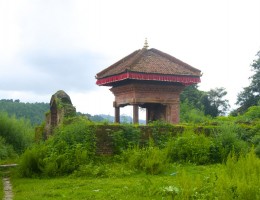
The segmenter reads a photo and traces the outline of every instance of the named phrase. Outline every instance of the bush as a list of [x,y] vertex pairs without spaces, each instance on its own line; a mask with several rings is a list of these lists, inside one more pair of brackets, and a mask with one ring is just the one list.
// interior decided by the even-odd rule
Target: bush
[[140,148],[137,146],[129,149],[123,152],[122,156],[123,160],[123,162],[133,170],[142,171],[148,174],[159,174],[166,170],[168,165],[167,155],[165,150],[162,150],[152,144],[154,143],[150,141],[149,145],[148,147]]
[[213,138],[214,145],[211,149],[212,153],[211,154],[211,159],[215,161],[216,162],[221,162],[226,160],[228,155],[233,151],[236,155],[243,153],[245,154],[248,150],[248,144],[244,141],[241,139],[240,135],[242,135],[241,132],[242,131],[238,125],[225,123],[223,125],[219,126],[218,131],[217,129]]
[[36,146],[34,146],[29,149],[26,150],[21,157],[19,165],[19,175],[23,177],[33,177],[38,176],[38,175],[43,173],[44,167],[44,160],[48,153],[47,148],[48,147],[43,144],[39,144]]
[[185,101],[181,103],[180,108],[180,121],[183,123],[201,123],[207,121],[211,119],[209,116],[205,116],[203,111],[198,109],[194,107],[186,101]]
[[125,124],[121,129],[112,133],[111,136],[113,141],[113,145],[114,153],[118,154],[122,152],[122,151],[134,146],[139,145],[140,137],[141,137],[141,133],[140,129],[132,125],[129,125]]
[[206,164],[211,162],[210,157],[210,149],[213,143],[212,142],[210,138],[202,134],[198,135],[192,132],[185,132],[184,134],[178,137],[174,140],[170,140],[167,146],[168,156],[171,162],[189,162],[197,164]]
[[0,136],[5,139],[6,143],[12,145],[14,149],[17,153],[22,153],[25,149],[31,145],[32,145],[34,138],[34,131],[29,121],[24,119],[16,119],[16,117],[15,116],[9,117],[7,113],[4,113],[0,112]]
[[226,165],[224,165],[222,173],[218,173],[218,179],[216,185],[218,188],[223,190],[222,194],[224,198],[230,197],[230,199],[259,199],[260,192],[259,188],[260,182],[260,160],[256,156],[252,148],[251,151],[245,155],[236,156],[235,154],[229,154],[227,160]]
[[48,139],[48,140],[29,149],[22,155],[20,167],[21,175],[25,177],[36,176],[42,175],[51,177],[54,176],[58,176],[72,173],[73,171],[78,169],[82,165],[87,164],[93,160],[96,151],[95,144],[95,130],[94,126],[87,121],[80,118],[72,120],[71,123],[72,124],[62,125],[55,130],[54,136]]
[[16,154],[14,150],[12,145],[6,144],[5,139],[0,136],[0,161],[3,160],[10,158],[12,158],[16,157]]
[[247,112],[240,116],[238,116],[238,120],[240,121],[251,122],[256,121],[258,120],[259,122],[260,116],[260,105],[256,106],[249,107],[248,111],[247,109]]

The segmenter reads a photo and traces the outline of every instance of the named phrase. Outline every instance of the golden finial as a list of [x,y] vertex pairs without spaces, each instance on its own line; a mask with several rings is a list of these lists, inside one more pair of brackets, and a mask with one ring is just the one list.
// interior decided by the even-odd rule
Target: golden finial
[[145,40],[144,44],[143,49],[148,49],[149,45],[148,46],[147,38],[145,38]]

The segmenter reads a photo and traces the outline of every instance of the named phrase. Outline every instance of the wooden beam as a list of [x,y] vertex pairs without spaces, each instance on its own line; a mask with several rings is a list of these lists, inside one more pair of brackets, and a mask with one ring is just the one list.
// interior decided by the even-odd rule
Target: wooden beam
[[139,105],[135,104],[133,106],[133,122],[134,124],[138,124],[139,122],[139,111],[138,106]]

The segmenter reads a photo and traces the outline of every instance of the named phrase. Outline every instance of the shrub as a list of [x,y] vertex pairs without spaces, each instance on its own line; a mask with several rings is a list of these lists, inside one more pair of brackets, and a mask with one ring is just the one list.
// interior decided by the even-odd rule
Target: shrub
[[201,123],[207,121],[211,119],[209,116],[205,116],[203,111],[198,109],[194,107],[186,101],[185,101],[181,103],[180,108],[180,121],[183,123]]
[[155,145],[161,148],[165,147],[167,142],[171,137],[174,133],[172,132],[173,128],[173,125],[165,122],[163,121],[154,121],[150,123],[149,122],[149,127],[151,127],[151,136],[153,140]]
[[224,123],[217,129],[213,138],[214,145],[211,149],[212,153],[211,154],[211,159],[215,161],[216,162],[221,162],[226,160],[228,155],[233,151],[236,155],[240,154],[241,153],[246,153],[248,150],[248,144],[239,137],[241,130],[238,125],[232,124]]
[[56,129],[53,137],[49,138],[46,142],[36,145],[32,148],[28,149],[23,155],[22,154],[20,167],[21,175],[27,177],[39,175],[48,176],[58,176],[72,173],[75,170],[79,168],[79,166],[89,163],[94,157],[96,151],[95,144],[94,126],[87,121],[80,118],[79,120],[75,119],[70,122],[72,124],[62,125]]
[[249,107],[249,108],[246,113],[245,113],[242,115],[238,117],[238,120],[242,121],[249,122],[255,121],[260,119],[260,107],[259,105],[257,106],[253,106]]
[[47,150],[48,150],[44,144],[39,144],[36,146],[34,146],[28,149],[22,154],[19,165],[19,175],[23,177],[33,177],[37,176],[42,173],[43,173],[44,165],[44,159],[47,155],[48,154]]
[[0,136],[0,161],[3,160],[10,158],[12,158],[16,157],[16,154],[14,150],[12,145],[6,144],[5,139]]
[[197,164],[205,164],[210,163],[210,149],[212,145],[212,142],[210,138],[202,134],[198,135],[192,132],[185,132],[184,134],[180,136],[173,140],[170,140],[167,146],[168,156],[171,162],[191,162]]
[[0,136],[5,139],[6,143],[12,145],[14,149],[17,153],[22,153],[25,149],[31,145],[32,145],[34,138],[34,131],[29,121],[24,119],[16,119],[16,117],[15,116],[9,117],[7,113],[4,113],[0,112]]
[[229,155],[221,173],[218,174],[218,179],[216,183],[216,187],[220,190],[222,190],[222,197],[233,199],[259,199],[260,192],[259,188],[260,182],[260,159],[256,157],[255,153],[253,148],[251,151],[245,155],[236,156],[235,154],[229,154]]
[[159,174],[166,170],[168,165],[167,155],[165,150],[162,150],[157,147],[156,148],[150,140],[150,142],[148,147],[140,148],[138,146],[131,148],[130,148],[123,152],[122,157],[126,165],[135,170],[142,171],[148,174]]
[[125,124],[121,129],[112,133],[111,134],[112,139],[113,141],[113,145],[114,153],[118,154],[122,152],[122,151],[134,146],[139,145],[140,138],[141,136],[141,132],[139,128],[132,125]]

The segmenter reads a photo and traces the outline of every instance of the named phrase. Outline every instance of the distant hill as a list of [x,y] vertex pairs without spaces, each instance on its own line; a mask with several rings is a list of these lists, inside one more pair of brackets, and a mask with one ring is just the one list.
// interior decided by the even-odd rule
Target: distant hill
[[[108,121],[106,122],[113,123],[114,121],[114,116],[102,114],[97,115],[93,115],[93,116],[89,114],[83,114],[79,112],[78,114],[84,115],[88,117],[91,121],[96,122],[103,122]],[[130,123],[128,124],[132,123],[133,120],[132,117],[125,115],[121,115],[120,118],[120,122],[123,123]],[[144,124],[147,122],[144,120],[139,120],[139,124]]]
[[20,102],[20,100],[19,99],[15,100],[11,99],[1,99],[0,102],[0,111],[8,113],[10,116],[14,115],[18,118],[23,118],[28,119],[30,120],[32,125],[38,125],[42,123],[45,118],[45,114],[49,109],[49,104],[47,103],[26,103]]
[[[133,122],[133,118],[130,116],[125,115],[121,115],[120,118],[120,122],[123,123],[131,123]],[[106,120],[110,122],[114,122],[114,116],[101,114],[100,116]],[[140,119],[139,122],[139,124],[144,124],[147,122],[144,120]]]
[[[38,125],[42,123],[45,119],[45,113],[49,111],[49,104],[47,103],[26,103],[20,102],[20,100],[19,99],[15,100],[11,99],[1,99],[0,102],[0,111],[8,113],[10,116],[14,115],[18,118],[23,118],[28,119],[30,120],[32,125]],[[84,115],[94,122],[100,122],[105,121],[110,122],[114,122],[114,116],[102,114],[97,115],[83,114],[79,112],[76,114],[83,115]],[[124,115],[121,115],[120,118],[121,123],[132,123],[132,117]],[[140,125],[141,124],[145,124],[145,120],[139,120]]]

